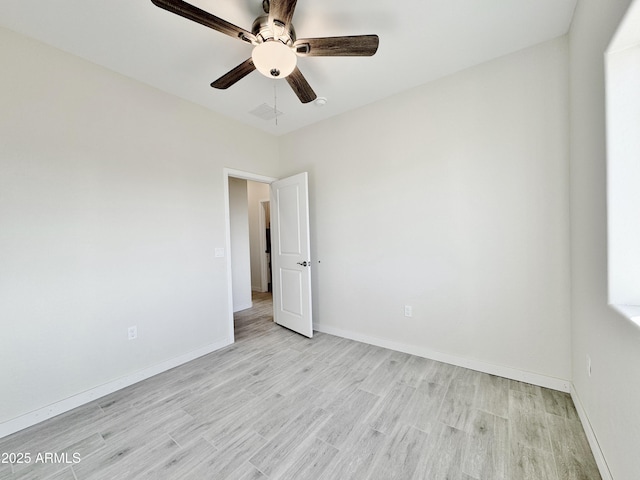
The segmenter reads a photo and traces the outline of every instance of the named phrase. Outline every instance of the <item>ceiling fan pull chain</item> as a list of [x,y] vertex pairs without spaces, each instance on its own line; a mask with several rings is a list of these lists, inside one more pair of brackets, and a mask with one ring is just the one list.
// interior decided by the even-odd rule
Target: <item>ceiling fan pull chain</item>
[[275,122],[276,128],[278,125],[278,119],[277,100],[277,85],[274,81],[274,110]]

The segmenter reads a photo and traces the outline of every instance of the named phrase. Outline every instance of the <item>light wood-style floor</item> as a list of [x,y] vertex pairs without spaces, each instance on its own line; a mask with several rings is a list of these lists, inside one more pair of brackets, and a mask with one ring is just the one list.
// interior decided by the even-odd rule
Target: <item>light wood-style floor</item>
[[322,480],[374,479],[439,480],[592,480],[601,479],[570,397],[562,393],[320,333],[309,340],[272,323],[270,296],[256,295],[253,308],[236,315],[236,344],[137,384],[0,441],[0,452],[30,452],[32,460],[45,453],[67,454],[66,461],[10,465],[0,463],[0,480],[15,479],[83,480],[103,479]]

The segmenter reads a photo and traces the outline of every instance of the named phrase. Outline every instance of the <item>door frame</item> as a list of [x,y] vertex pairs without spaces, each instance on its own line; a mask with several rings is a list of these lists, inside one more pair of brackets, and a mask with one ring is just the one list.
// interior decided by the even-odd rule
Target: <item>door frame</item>
[[268,292],[269,276],[269,263],[266,251],[267,245],[265,231],[266,233],[266,223],[267,225],[265,204],[270,204],[270,199],[268,199],[259,201],[260,208],[259,213],[259,228],[261,233],[260,238],[260,248],[261,284],[261,292]]
[[233,300],[232,278],[231,245],[230,210],[229,193],[229,177],[261,183],[271,184],[279,178],[256,174],[249,172],[227,168],[223,169],[224,210],[225,216],[225,250],[227,277],[227,308],[229,313],[228,320],[228,343],[231,344],[235,342],[234,327]]

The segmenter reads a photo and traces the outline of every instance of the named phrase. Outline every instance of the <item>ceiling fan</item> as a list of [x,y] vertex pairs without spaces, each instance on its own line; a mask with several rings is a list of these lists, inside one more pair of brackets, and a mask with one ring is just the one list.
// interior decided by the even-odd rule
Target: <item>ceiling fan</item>
[[317,96],[297,66],[297,56],[371,56],[376,53],[379,42],[378,35],[361,35],[297,39],[292,22],[293,15],[297,0],[263,0],[264,15],[258,17],[253,23],[251,32],[230,23],[182,0],[150,0],[157,6],[171,12],[252,45],[253,49],[251,57],[212,83],[211,86],[218,89],[226,89],[234,84],[256,69],[268,78],[285,78],[302,103],[312,102]]

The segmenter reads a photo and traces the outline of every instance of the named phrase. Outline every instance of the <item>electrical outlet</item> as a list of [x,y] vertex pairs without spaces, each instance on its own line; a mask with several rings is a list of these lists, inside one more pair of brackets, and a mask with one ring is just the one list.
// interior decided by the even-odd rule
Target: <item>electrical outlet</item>
[[412,306],[406,305],[404,307],[404,316],[407,317],[412,317]]
[[129,340],[133,340],[137,338],[137,326],[132,326],[128,328],[128,338]]

